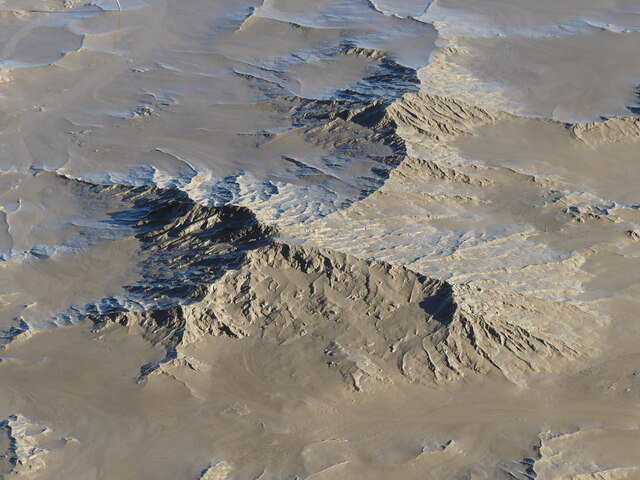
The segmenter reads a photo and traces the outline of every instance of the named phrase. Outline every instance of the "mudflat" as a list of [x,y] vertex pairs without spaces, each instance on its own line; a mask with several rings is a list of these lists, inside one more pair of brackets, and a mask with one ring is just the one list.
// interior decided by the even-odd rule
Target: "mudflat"
[[462,0],[138,0],[62,1],[0,0],[0,478],[105,480],[482,479],[640,479],[640,103],[640,1]]

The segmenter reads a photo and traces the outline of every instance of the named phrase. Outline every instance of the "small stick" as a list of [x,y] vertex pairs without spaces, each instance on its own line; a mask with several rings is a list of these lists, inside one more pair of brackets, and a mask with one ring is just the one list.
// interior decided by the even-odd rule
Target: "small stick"
[[122,12],[122,10],[121,5],[119,0],[116,0],[117,5],[120,12]]

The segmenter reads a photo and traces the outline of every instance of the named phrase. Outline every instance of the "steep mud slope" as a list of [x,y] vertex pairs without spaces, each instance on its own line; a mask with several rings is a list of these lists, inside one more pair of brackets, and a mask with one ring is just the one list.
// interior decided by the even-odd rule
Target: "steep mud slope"
[[425,136],[437,140],[444,140],[471,133],[473,128],[496,120],[506,115],[500,112],[488,110],[454,99],[420,93],[405,96],[393,105],[391,110],[393,118],[397,119],[397,123],[403,127],[405,132],[410,131],[419,136]]
[[[588,351],[590,341],[569,335],[572,326],[594,324],[587,314],[576,308],[555,302],[533,301],[516,295],[504,297],[490,291],[480,292],[423,276],[405,268],[382,262],[370,262],[330,250],[271,243],[273,231],[257,222],[249,210],[235,207],[205,208],[172,191],[138,189],[125,195],[135,195],[133,213],[121,213],[117,216],[131,223],[147,257],[143,263],[144,280],[127,291],[149,308],[114,308],[105,315],[95,312],[92,319],[103,326],[108,320],[125,325],[142,325],[150,342],[166,345],[169,362],[181,356],[180,348],[207,336],[247,337],[252,342],[287,343],[311,337],[315,349],[324,351],[329,364],[337,367],[357,390],[365,378],[386,379],[402,375],[406,380],[424,382],[455,380],[469,374],[498,372],[517,382],[528,372],[553,371],[562,359],[576,357]],[[156,369],[160,364],[143,367],[143,376]],[[485,302],[499,312],[486,311]]]
[[[421,93],[404,95],[386,110],[397,134],[404,142],[406,155],[377,191],[346,209],[310,223],[303,228],[297,225],[283,226],[280,235],[288,242],[317,247],[340,245],[341,251],[363,258],[388,261],[437,278],[499,292],[529,293],[539,299],[564,301],[575,305],[591,296],[581,285],[593,280],[593,274],[580,268],[604,249],[636,259],[637,252],[631,239],[640,224],[635,170],[637,143],[637,120],[632,118],[587,124],[569,124],[541,118],[524,118],[450,98]],[[251,207],[264,219],[260,204]]]

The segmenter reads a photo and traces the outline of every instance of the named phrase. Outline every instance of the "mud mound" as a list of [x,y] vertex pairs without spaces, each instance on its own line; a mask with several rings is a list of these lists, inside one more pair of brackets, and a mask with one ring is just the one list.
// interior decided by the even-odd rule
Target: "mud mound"
[[[528,371],[548,371],[554,369],[554,360],[581,355],[579,342],[567,342],[564,335],[553,333],[544,317],[555,313],[556,304],[531,300],[525,308],[514,299],[498,299],[492,292],[474,293],[477,303],[490,304],[504,315],[493,316],[464,302],[471,297],[465,289],[418,274],[406,268],[382,262],[370,262],[327,249],[297,247],[271,242],[273,231],[257,222],[248,209],[234,207],[210,208],[201,206],[169,192],[156,192],[149,198],[137,192],[136,210],[145,213],[130,219],[148,256],[144,263],[145,281],[128,289],[138,296],[152,298],[155,308],[141,312],[122,310],[92,317],[98,323],[112,321],[125,325],[137,324],[143,327],[149,340],[166,346],[169,353],[166,361],[176,359],[179,348],[207,336],[247,337],[255,342],[290,343],[307,336],[326,354],[328,364],[337,367],[357,389],[364,378],[390,378],[400,373],[406,380],[423,382],[456,380],[472,372],[483,373],[499,372],[515,381]],[[523,309],[532,319],[519,325],[517,311],[522,319]]]

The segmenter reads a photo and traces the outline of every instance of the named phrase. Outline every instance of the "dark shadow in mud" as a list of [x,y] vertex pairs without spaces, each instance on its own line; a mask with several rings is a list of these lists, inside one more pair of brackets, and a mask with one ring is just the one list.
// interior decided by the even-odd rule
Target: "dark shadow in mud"
[[[340,143],[326,161],[339,177],[343,168],[353,169],[353,159],[364,158],[369,166],[367,171],[359,171],[357,177],[345,178],[346,183],[357,185],[357,191],[342,202],[341,208],[346,208],[350,205],[367,197],[379,189],[389,177],[391,171],[397,167],[407,154],[404,140],[398,136],[396,124],[386,111],[392,103],[407,93],[417,92],[419,82],[416,70],[403,66],[388,58],[382,58],[377,72],[346,89],[336,92],[333,98],[326,100],[303,100],[292,117],[293,125],[308,130],[320,127],[336,119],[341,119],[346,124],[345,131],[350,123],[356,131],[363,132],[357,141]],[[370,148],[376,145],[381,148]]]
[[10,421],[16,419],[15,415],[11,415],[9,418],[0,422],[0,435],[6,438],[0,441],[0,444],[6,445],[6,449],[4,452],[0,452],[0,478],[5,478],[5,475],[10,475],[15,469],[18,463],[19,457],[17,451],[18,446],[17,445],[15,436],[11,426]]
[[144,258],[139,266],[143,278],[137,284],[126,287],[127,293],[143,303],[152,302],[157,309],[167,309],[177,304],[199,300],[203,286],[212,283],[221,277],[226,271],[240,267],[249,251],[267,245],[276,233],[275,229],[261,224],[248,208],[234,206],[212,207],[202,206],[189,198],[187,194],[176,189],[164,189],[140,187],[131,190],[125,197],[133,201],[132,209],[122,212],[116,212],[111,215],[113,222],[131,227],[140,243]]
[[637,85],[635,89],[635,93],[636,103],[633,105],[627,105],[627,110],[629,110],[632,114],[636,116],[640,116],[640,85]]
[[[240,269],[248,253],[271,243],[276,233],[275,229],[261,224],[251,210],[239,206],[206,207],[191,200],[185,192],[171,188],[107,186],[92,186],[96,194],[116,198],[132,205],[129,209],[111,213],[109,223],[131,228],[136,238],[140,241],[143,258],[138,266],[142,277],[136,284],[125,287],[127,304],[138,306],[135,310],[158,328],[158,332],[149,332],[148,339],[154,343],[154,335],[162,336],[163,329],[172,323],[177,312],[184,306],[199,300],[206,294],[207,285],[212,284],[230,270]],[[86,315],[98,328],[110,321],[127,324],[126,314],[132,311],[113,296],[87,307]],[[163,338],[168,346],[166,356],[162,359],[142,366],[137,380],[143,379],[163,364],[176,358],[177,354],[173,346],[179,339]],[[181,335],[181,329],[172,334]]]
[[4,330],[0,331],[0,347],[6,346],[19,336],[23,334],[29,330],[28,324],[22,319],[18,317],[14,320],[15,324],[11,326]]
[[406,155],[405,142],[396,134],[397,126],[386,110],[390,105],[405,94],[420,91],[417,70],[402,65],[378,51],[357,47],[353,42],[344,41],[332,51],[327,52],[327,58],[345,55],[358,55],[375,59],[376,66],[369,75],[347,88],[335,90],[329,98],[322,99],[293,96],[284,88],[256,77],[251,77],[257,88],[268,92],[268,99],[279,102],[277,108],[289,115],[293,129],[298,129],[313,142],[320,144],[328,153],[320,158],[306,158],[304,162],[290,162],[291,167],[282,172],[274,172],[274,180],[303,185],[315,184],[334,194],[338,200],[333,204],[340,210],[367,197],[380,188],[389,177],[391,171],[397,167]]
[[[457,308],[453,296],[453,290],[451,285],[447,282],[443,282],[439,289],[435,293],[435,294],[426,298],[419,303],[419,306],[429,315],[443,326],[448,326],[452,321]],[[426,277],[421,277],[421,281],[429,281]]]

